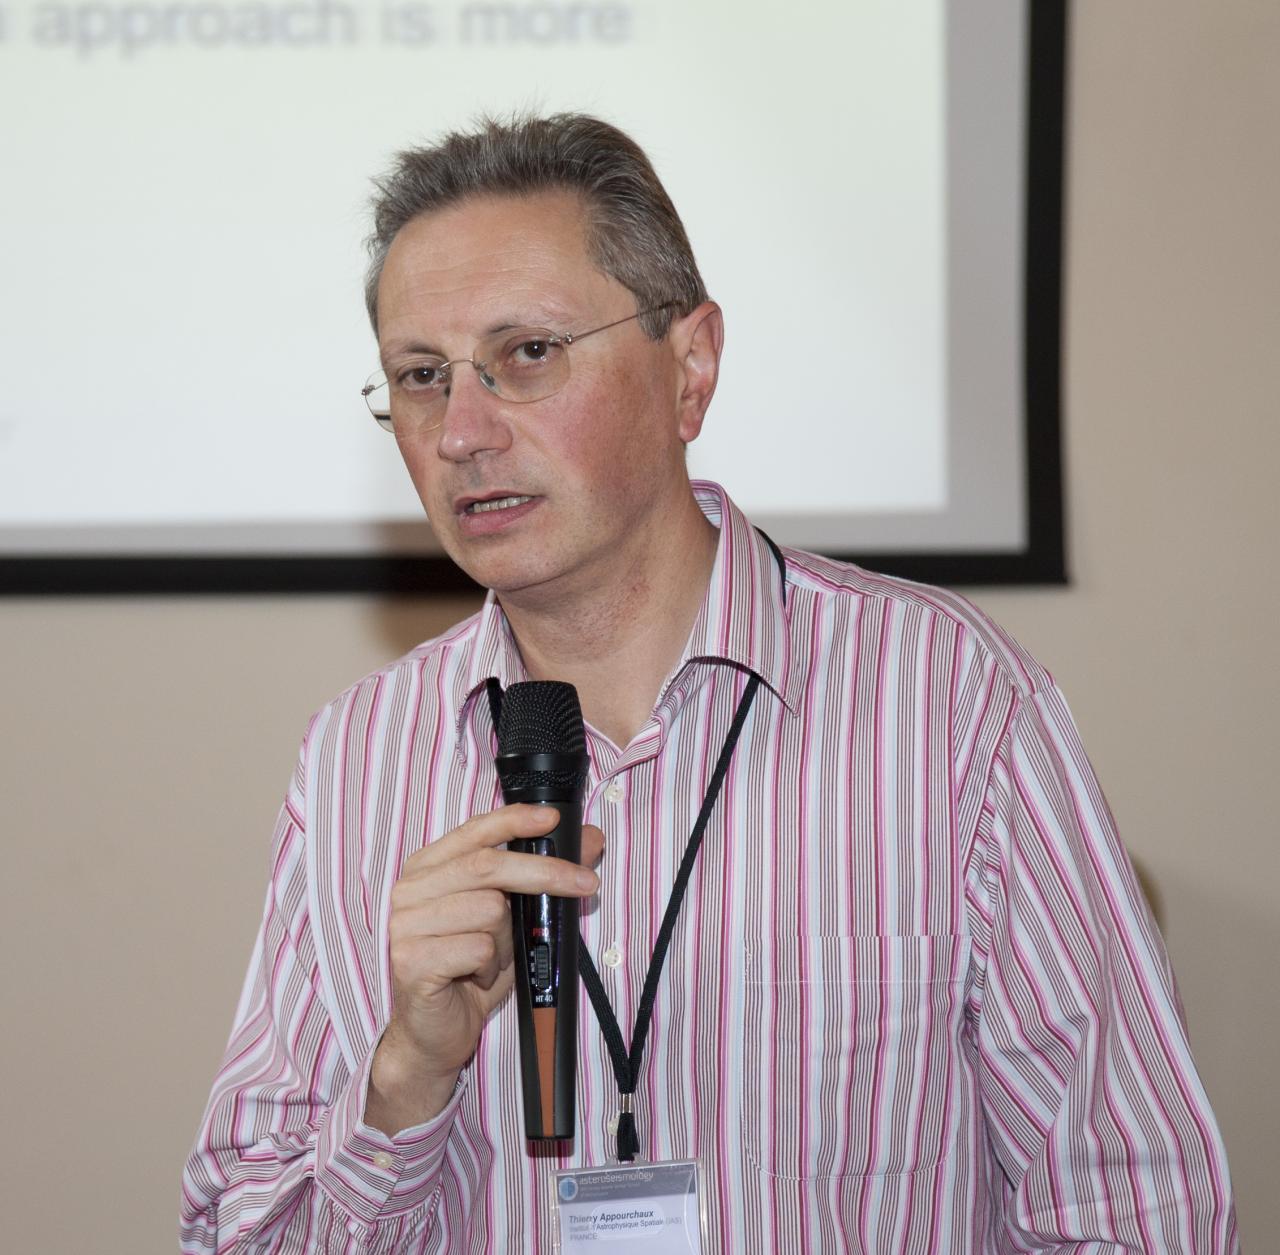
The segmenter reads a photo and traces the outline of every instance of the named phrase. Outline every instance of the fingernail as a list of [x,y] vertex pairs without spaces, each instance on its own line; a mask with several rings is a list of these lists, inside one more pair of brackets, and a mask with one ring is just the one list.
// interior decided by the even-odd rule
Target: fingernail
[[576,886],[585,891],[592,891],[597,887],[598,881],[596,876],[590,871],[583,869],[579,869],[575,874],[575,878]]

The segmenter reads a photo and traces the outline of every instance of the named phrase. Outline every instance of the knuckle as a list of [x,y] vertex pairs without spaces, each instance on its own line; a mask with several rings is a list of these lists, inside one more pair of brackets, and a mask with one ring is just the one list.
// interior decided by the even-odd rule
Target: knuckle
[[483,812],[470,817],[453,830],[450,835],[457,835],[461,837],[473,837],[485,830],[491,817],[494,812]]
[[484,881],[491,879],[497,872],[500,865],[500,857],[499,852],[491,848],[486,847],[472,852],[469,857],[470,871],[475,878]]
[[452,846],[461,842],[465,842],[475,830],[479,816],[472,816],[461,823],[456,827],[444,834],[443,840],[447,840]]
[[391,942],[389,949],[389,955],[393,972],[403,972],[410,969],[414,955],[413,947],[403,940]]
[[480,901],[481,913],[488,924],[496,926],[505,922],[509,910],[506,895],[497,890],[484,890]]

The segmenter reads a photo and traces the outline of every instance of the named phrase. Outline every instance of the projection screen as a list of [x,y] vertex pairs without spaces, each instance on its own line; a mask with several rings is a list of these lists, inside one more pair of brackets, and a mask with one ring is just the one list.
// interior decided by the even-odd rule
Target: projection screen
[[360,298],[370,182],[396,151],[488,114],[583,109],[621,125],[648,151],[682,215],[711,293],[723,305],[728,333],[719,390],[690,462],[692,473],[717,479],[778,541],[854,558],[879,569],[950,582],[1058,581],[1064,578],[1057,426],[1064,4],[799,0],[784,9],[752,0],[8,0],[0,5],[0,152],[8,183],[0,269],[0,586],[11,591],[432,590],[466,583],[439,552],[391,439],[369,419],[358,393],[377,356]]

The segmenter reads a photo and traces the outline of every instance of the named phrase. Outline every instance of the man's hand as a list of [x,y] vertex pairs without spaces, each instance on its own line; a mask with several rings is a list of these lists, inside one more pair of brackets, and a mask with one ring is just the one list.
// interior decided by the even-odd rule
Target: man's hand
[[[544,835],[554,827],[559,815],[551,806],[512,805],[475,817],[408,858],[392,891],[389,936],[393,1002],[391,1019],[374,1056],[366,1104],[366,1122],[391,1136],[439,1114],[453,1093],[461,1068],[472,1056],[485,1021],[511,989],[514,979],[509,893],[585,897],[595,892],[600,881],[592,871],[557,858],[515,853],[498,848],[510,840]],[[594,864],[603,850],[603,833],[593,825],[582,826],[583,864]]]

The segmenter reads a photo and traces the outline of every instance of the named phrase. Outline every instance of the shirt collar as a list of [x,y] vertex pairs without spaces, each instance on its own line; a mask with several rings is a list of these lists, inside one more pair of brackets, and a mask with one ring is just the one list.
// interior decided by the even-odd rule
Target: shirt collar
[[[683,653],[662,695],[691,662],[726,662],[756,673],[792,714],[798,710],[798,680],[791,663],[784,581],[771,547],[717,483],[695,479],[692,484],[697,505],[719,532],[716,555],[707,591]],[[486,597],[476,625],[471,664],[457,702],[457,745],[464,754],[466,720],[472,703],[482,697],[490,677],[498,679],[503,688],[528,678],[512,630],[492,589]]]
[[793,714],[798,708],[797,677],[792,674],[785,581],[769,542],[758,532],[718,483],[695,480],[692,485],[697,503],[708,520],[720,530],[716,558],[706,594],[676,675],[687,662],[698,661],[726,661],[757,674]]
[[510,626],[493,590],[489,590],[479,614],[472,646],[472,657],[458,701],[456,721],[456,743],[460,752],[465,753],[465,725],[471,705],[478,698],[482,698],[489,680],[496,677],[504,690],[513,683],[525,681],[528,677]]

